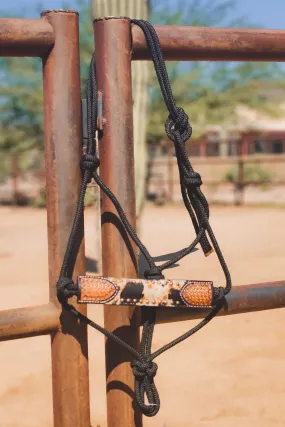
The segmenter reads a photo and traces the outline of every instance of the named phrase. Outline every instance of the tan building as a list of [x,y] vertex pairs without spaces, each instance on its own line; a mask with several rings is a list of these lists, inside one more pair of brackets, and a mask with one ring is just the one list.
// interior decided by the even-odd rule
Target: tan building
[[[219,156],[234,156],[239,154],[248,155],[261,153],[274,154],[285,153],[285,104],[284,107],[284,118],[272,118],[243,106],[236,107],[236,123],[226,128],[220,125],[209,127],[203,136],[198,139],[191,139],[187,142],[186,149],[190,157]],[[173,155],[173,143],[168,140],[163,140],[159,146],[149,148],[149,153],[150,157]]]

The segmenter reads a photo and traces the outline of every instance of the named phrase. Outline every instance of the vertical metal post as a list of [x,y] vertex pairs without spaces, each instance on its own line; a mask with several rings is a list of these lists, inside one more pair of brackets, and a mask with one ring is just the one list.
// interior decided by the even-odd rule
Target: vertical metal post
[[[136,220],[135,202],[133,131],[131,63],[131,26],[129,18],[105,18],[94,21],[94,28],[96,44],[96,68],[99,91],[103,93],[103,113],[105,121],[104,135],[99,143],[100,163],[100,174],[103,180],[112,190],[119,200],[134,228]],[[133,406],[133,390],[134,380],[130,364],[130,354],[124,351],[111,341],[107,339],[106,344],[107,407],[108,423],[110,427],[140,426],[142,422],[140,413]],[[102,194],[102,250],[103,274],[118,277],[135,277],[137,268],[137,252],[123,229],[117,214],[111,202],[106,196]],[[139,339],[139,328],[135,326],[133,309],[125,307],[105,307],[105,327],[113,331],[133,346],[137,346]]]
[[[45,152],[47,187],[48,254],[49,263],[50,298],[53,303],[58,304],[56,296],[56,284],[76,209],[81,181],[80,165],[82,137],[80,91],[78,13],[71,11],[44,11],[42,17],[52,25],[55,36],[55,45],[43,63],[44,104]],[[53,400],[54,410],[54,427],[90,427],[89,389],[87,343],[87,329],[85,325],[81,324],[70,314],[63,311],[61,318],[61,330],[53,334],[51,343],[52,355]],[[85,273],[85,264],[83,234],[83,223],[82,232],[78,246],[80,245],[74,275]],[[86,306],[77,306],[81,312],[86,313]],[[76,302],[71,302],[76,306]]]

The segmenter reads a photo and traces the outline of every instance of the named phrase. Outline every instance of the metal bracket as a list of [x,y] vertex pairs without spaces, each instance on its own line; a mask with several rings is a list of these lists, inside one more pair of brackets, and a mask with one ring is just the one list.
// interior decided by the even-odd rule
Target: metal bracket
[[[83,145],[85,145],[86,141],[88,137],[87,122],[87,100],[82,98],[81,103],[82,124]],[[99,130],[103,131],[105,120],[103,117],[103,99],[102,92],[98,91],[98,109],[97,126],[98,130]]]

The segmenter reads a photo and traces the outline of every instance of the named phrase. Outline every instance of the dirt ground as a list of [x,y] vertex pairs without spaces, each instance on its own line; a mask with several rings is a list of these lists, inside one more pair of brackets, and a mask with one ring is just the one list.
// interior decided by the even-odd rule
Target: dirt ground
[[[284,426],[285,414],[285,334],[284,329],[285,309],[216,318],[200,332],[157,359],[159,366],[156,382],[161,396],[161,412],[153,419],[145,418],[144,425],[148,427],[253,427],[275,427]],[[211,222],[230,268],[234,285],[284,279],[285,210],[252,208],[211,208]],[[0,282],[1,290],[0,309],[13,308],[45,303],[48,299],[46,214],[44,210],[16,209],[6,207],[0,209]],[[51,369],[50,365],[49,336],[0,343],[0,427],[52,427]],[[141,228],[143,240],[155,256],[173,252],[187,245],[193,236],[192,224],[181,206],[160,207],[148,206],[143,213]],[[97,331],[89,330],[89,341],[92,427],[105,426],[105,399],[103,338]],[[211,279],[217,284],[224,283],[222,273],[214,255],[205,259],[199,249],[180,263],[179,267],[169,270],[167,276],[175,278]],[[156,348],[190,328],[195,321],[156,326],[153,348]],[[97,258],[94,246],[96,225],[93,209],[88,209],[86,213],[86,251],[88,258]],[[102,307],[89,307],[89,316],[102,323]]]

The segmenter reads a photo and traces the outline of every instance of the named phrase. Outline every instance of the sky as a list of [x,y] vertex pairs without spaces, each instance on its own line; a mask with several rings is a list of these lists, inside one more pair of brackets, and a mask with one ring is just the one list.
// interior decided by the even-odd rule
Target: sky
[[[285,0],[236,0],[236,7],[232,13],[232,17],[244,15],[248,18],[249,21],[258,24],[263,28],[280,29],[285,29]],[[42,6],[42,10],[49,9],[55,9],[62,8],[63,0],[15,0],[11,2],[8,2],[4,0],[0,0],[0,11],[7,12],[15,17],[20,16],[23,9],[26,9],[27,18],[29,15],[34,18],[34,5],[40,3]],[[76,9],[76,0],[68,0],[67,3]],[[166,0],[156,0],[157,3],[161,3]],[[172,1],[175,5],[175,0]]]

